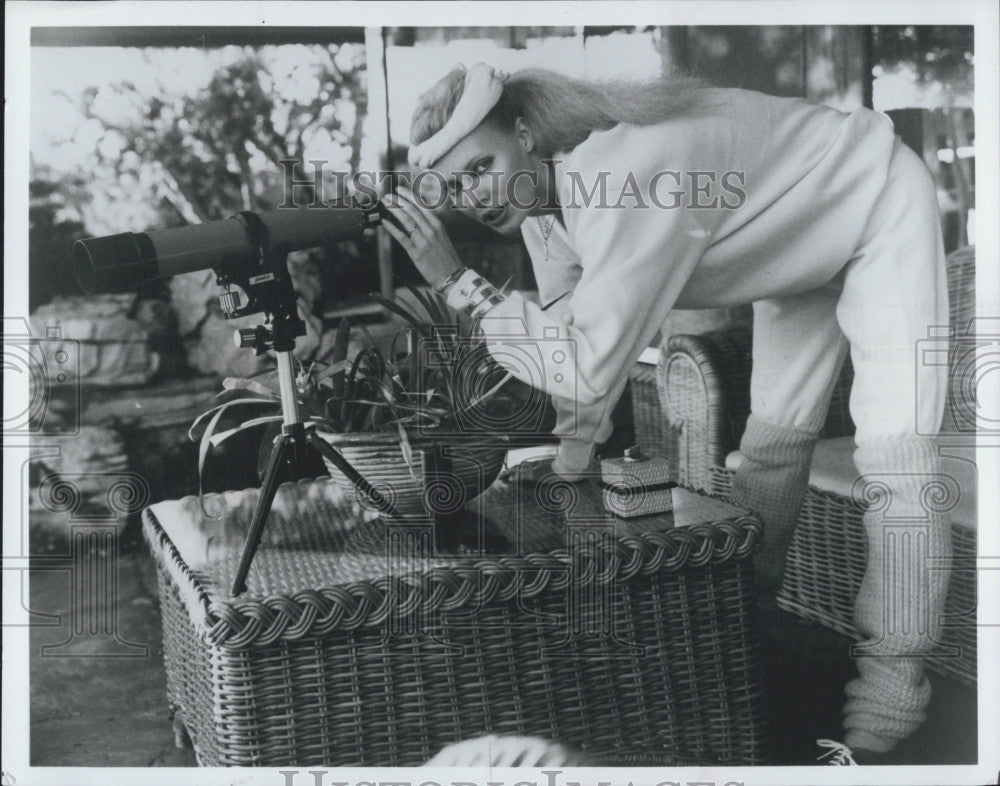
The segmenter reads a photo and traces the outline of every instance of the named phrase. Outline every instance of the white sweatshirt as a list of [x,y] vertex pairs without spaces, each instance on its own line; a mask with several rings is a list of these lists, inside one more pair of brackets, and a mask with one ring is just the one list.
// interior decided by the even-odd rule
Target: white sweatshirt
[[[558,415],[555,433],[562,438],[556,470],[568,477],[584,470],[593,458],[593,446],[610,436],[610,411],[622,393],[628,370],[665,320],[670,309],[723,307],[810,290],[831,282],[852,256],[886,178],[895,138],[891,121],[884,114],[862,109],[847,114],[828,107],[736,89],[712,89],[710,109],[651,126],[620,125],[594,134],[570,152],[556,156],[556,185],[566,229],[551,219],[528,219],[521,226],[544,304],[569,291],[573,292],[547,312],[515,293],[486,313],[482,325],[493,354],[524,381],[551,393]],[[524,363],[511,362],[513,352],[523,353]],[[603,177],[606,197],[601,201],[599,185]]]

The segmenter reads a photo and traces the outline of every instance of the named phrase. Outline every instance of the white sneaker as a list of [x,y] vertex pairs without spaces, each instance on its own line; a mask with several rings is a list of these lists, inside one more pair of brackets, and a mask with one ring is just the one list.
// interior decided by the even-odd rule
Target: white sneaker
[[833,766],[858,766],[853,758],[851,749],[842,743],[837,742],[829,739],[820,739],[815,742],[819,747],[829,749],[818,757],[816,761],[822,761],[826,758],[825,764]]
[[503,767],[580,766],[583,762],[578,754],[557,743],[534,737],[489,735],[448,745],[427,762],[424,766],[459,767]]

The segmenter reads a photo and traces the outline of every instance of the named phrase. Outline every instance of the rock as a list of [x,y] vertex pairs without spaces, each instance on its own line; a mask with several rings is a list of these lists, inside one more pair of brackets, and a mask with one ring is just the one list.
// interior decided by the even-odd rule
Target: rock
[[160,356],[160,378],[175,378],[188,372],[185,349],[179,335],[177,314],[171,304],[163,300],[153,299],[145,299],[137,302],[134,309],[133,318],[146,330],[149,348]]
[[293,287],[302,309],[311,313],[315,305],[322,295],[322,278],[320,272],[320,255],[314,250],[294,251],[287,256],[287,264]]
[[[115,482],[116,477],[129,472],[129,460],[123,443],[117,431],[109,427],[82,426],[77,434],[55,440],[60,448],[59,456],[45,457],[41,462],[46,468],[70,485],[80,497],[80,504],[75,512],[88,509],[107,510],[107,495],[110,485]],[[42,500],[42,507],[53,507]],[[43,481],[43,489],[50,485]]]
[[103,295],[98,296],[58,298],[40,307],[31,316],[33,335],[42,340],[35,344],[44,359],[40,365],[50,385],[73,385],[83,383],[96,386],[114,386],[143,384],[155,375],[159,367],[159,355],[150,348],[148,334],[143,325],[130,316],[136,301],[135,295]]
[[86,424],[112,427],[119,433],[130,461],[130,470],[145,478],[150,487],[151,503],[163,498],[172,498],[196,492],[198,487],[197,468],[198,443],[189,440],[188,431],[195,419],[218,402],[214,396],[221,388],[220,379],[213,377],[206,378],[196,377],[182,380],[173,380],[161,385],[118,391],[116,396],[94,394],[86,398],[83,419]]
[[308,359],[319,357],[318,352],[323,343],[325,332],[332,334],[336,331],[324,331],[322,319],[306,312],[301,301],[297,304],[299,317],[306,323],[306,334],[297,338],[294,353],[297,358]]
[[178,330],[182,338],[188,338],[209,315],[210,309],[214,305],[217,311],[218,288],[215,282],[215,274],[211,269],[172,277],[169,283],[171,298],[171,304],[176,314]]
[[216,377],[195,377],[182,380],[174,380],[155,386],[146,386],[110,392],[106,391],[95,391],[83,401],[82,422],[89,426],[105,426],[115,428],[126,426],[147,431],[180,426],[186,429],[198,415],[217,403],[215,396],[221,389],[221,381]]
[[81,426],[77,434],[60,440],[60,457],[47,466],[54,471],[72,473],[125,471],[128,463],[120,437],[113,428],[98,426]]
[[133,319],[140,324],[145,331],[150,345],[158,349],[166,342],[174,339],[177,335],[177,318],[175,312],[168,303],[162,300],[150,299],[138,300],[133,309]]

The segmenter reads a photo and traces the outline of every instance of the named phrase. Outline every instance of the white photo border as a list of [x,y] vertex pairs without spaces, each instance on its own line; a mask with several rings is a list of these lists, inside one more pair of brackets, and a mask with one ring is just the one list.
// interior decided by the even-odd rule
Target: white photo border
[[[198,26],[426,26],[427,20],[447,18],[481,26],[538,25],[878,25],[973,25],[975,29],[975,62],[977,306],[979,315],[1000,314],[1000,168],[1000,122],[998,18],[996,0],[894,0],[786,2],[767,0],[716,0],[712,2],[383,2],[181,2],[128,0],[95,3],[31,2],[6,2],[6,87],[4,230],[4,315],[28,315],[27,287],[30,29],[36,26],[174,26],[178,19],[191,19],[194,4]],[[978,765],[864,768],[865,782],[901,784],[979,784],[998,781],[1000,725],[1000,651],[1000,503],[1000,484],[983,481],[1000,477],[1000,449],[980,447],[980,520],[993,525],[980,527],[979,616]],[[29,760],[29,723],[28,628],[3,627],[3,781],[25,786],[71,783],[80,786],[118,780],[132,784],[252,784],[286,786],[278,767],[257,769],[32,767]],[[834,784],[859,782],[857,768],[803,767],[627,769],[564,769],[558,782],[629,784],[661,783]],[[362,784],[383,782],[492,784],[550,783],[538,770],[499,769],[488,771],[369,768],[330,769],[322,783]],[[19,469],[9,450],[4,450],[4,521],[19,521],[26,508]],[[21,604],[20,570],[3,570],[3,620],[6,626],[26,618]],[[26,385],[5,378],[4,411],[28,399]],[[4,554],[19,553],[19,527],[4,527]],[[1000,375],[994,373],[981,393],[1000,401]],[[294,783],[313,785],[305,767]]]

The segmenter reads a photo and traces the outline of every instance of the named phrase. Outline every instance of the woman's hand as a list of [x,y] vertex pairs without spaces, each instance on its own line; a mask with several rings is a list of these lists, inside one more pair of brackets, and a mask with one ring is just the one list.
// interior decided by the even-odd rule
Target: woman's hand
[[389,195],[383,201],[392,219],[383,223],[390,235],[402,245],[423,277],[432,287],[436,286],[463,265],[440,220],[420,203],[415,195],[408,189],[400,187],[395,195]]

